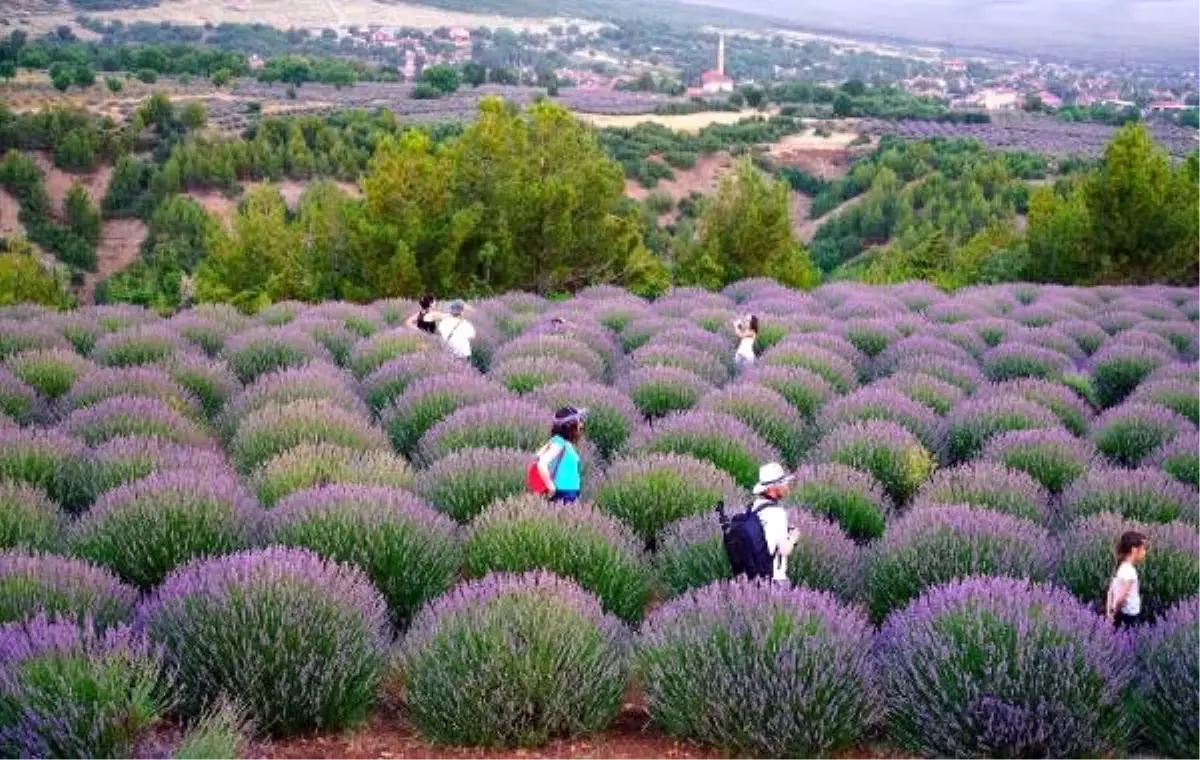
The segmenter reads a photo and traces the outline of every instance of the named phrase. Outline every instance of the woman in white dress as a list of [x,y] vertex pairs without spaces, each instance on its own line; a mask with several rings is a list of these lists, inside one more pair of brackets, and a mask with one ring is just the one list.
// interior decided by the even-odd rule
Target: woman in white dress
[[759,324],[757,315],[751,315],[746,319],[739,319],[734,323],[735,332],[739,342],[734,358],[736,367],[740,370],[753,365],[756,360],[755,345],[758,336]]

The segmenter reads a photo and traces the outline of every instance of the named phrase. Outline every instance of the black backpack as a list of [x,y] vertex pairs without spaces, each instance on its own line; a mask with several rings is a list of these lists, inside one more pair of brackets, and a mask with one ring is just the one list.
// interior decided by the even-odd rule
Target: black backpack
[[722,531],[724,547],[734,576],[744,575],[751,579],[762,578],[771,578],[773,574],[773,559],[769,551],[762,523],[758,516],[759,512],[764,508],[772,506],[773,502],[768,502],[756,508],[752,505],[747,505],[744,511],[730,518],[725,515],[723,501],[716,508]]

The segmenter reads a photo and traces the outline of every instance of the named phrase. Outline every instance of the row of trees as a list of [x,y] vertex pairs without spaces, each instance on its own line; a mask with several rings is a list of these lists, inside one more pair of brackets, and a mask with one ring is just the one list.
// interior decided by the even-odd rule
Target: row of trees
[[100,239],[101,222],[99,213],[89,199],[85,189],[76,182],[65,196],[61,222],[51,215],[50,203],[41,171],[30,157],[15,150],[9,150],[0,163],[0,185],[16,198],[20,207],[19,218],[29,239],[55,254],[63,263],[80,270],[94,270],[96,263],[95,249]]

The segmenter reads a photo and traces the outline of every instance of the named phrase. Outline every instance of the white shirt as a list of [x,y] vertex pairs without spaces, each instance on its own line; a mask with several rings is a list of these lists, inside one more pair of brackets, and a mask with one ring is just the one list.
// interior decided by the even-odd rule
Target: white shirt
[[735,354],[735,361],[740,364],[753,364],[756,358],[754,350],[755,338],[746,337],[741,339]]
[[1127,615],[1134,616],[1139,615],[1141,610],[1140,596],[1138,575],[1135,566],[1130,562],[1126,561],[1121,563],[1118,568],[1109,590],[1110,597],[1117,593],[1118,584],[1128,584],[1128,592],[1119,611]]
[[757,513],[763,527],[768,550],[774,558],[773,573],[773,580],[784,581],[788,580],[787,571],[787,555],[780,550],[787,538],[789,523],[787,510],[783,507],[766,499],[758,498],[754,504],[754,508],[767,504],[773,504],[763,508]]
[[454,356],[461,359],[468,359],[472,356],[471,341],[476,335],[473,325],[468,321],[459,317],[445,316],[437,323],[437,331]]

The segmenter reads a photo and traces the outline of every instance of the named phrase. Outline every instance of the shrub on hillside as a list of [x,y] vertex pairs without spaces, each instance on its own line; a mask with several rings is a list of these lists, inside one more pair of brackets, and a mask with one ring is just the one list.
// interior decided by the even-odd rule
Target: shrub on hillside
[[173,572],[138,608],[137,621],[153,642],[163,647],[168,665],[175,670],[180,709],[187,715],[200,715],[220,697],[238,701],[258,730],[277,736],[318,729],[332,731],[364,720],[375,699],[385,664],[390,637],[386,603],[359,569],[329,562],[308,551],[277,547],[194,561]]
[[1090,357],[1109,339],[1107,333],[1094,322],[1078,319],[1061,321],[1056,324],[1056,329],[1074,340],[1081,350]]
[[1200,523],[1200,510],[1196,491],[1157,469],[1145,468],[1130,470],[1111,468],[1092,468],[1072,484],[1064,493],[1061,500],[1060,520],[1064,523],[1101,512],[1111,512],[1138,521],[1160,523],[1182,520],[1195,525]]
[[154,324],[131,327],[99,337],[89,357],[99,365],[111,367],[131,367],[157,363],[168,359],[177,353],[189,350],[191,346],[173,330],[164,324]]
[[1160,350],[1127,343],[1111,343],[1098,350],[1091,358],[1091,376],[1102,407],[1109,407],[1118,404],[1133,392],[1135,388],[1156,369],[1175,361],[1173,356]]
[[518,575],[493,574],[481,580],[462,584],[424,609],[413,622],[400,656],[406,708],[419,731],[434,742],[499,747],[541,745],[556,737],[572,737],[604,729],[618,713],[626,686],[629,648],[629,634],[615,617],[604,614],[597,600],[574,583],[543,572]]
[[588,409],[588,415],[585,427],[585,435],[596,447],[603,458],[610,459],[620,450],[641,419],[641,415],[628,396],[611,387],[588,382],[584,383],[566,383],[543,386],[531,394],[531,400],[548,409],[558,409],[568,406]]
[[289,327],[262,327],[252,329],[234,336],[227,341],[223,353],[229,369],[243,384],[249,384],[265,373],[302,365],[314,360],[332,361],[332,357],[326,349],[304,331]]
[[1180,435],[1158,449],[1148,458],[1148,463],[1157,467],[1181,482],[1196,488],[1200,487],[1200,443],[1195,432],[1191,435]]
[[890,612],[900,608],[929,588],[957,579],[980,575],[1046,580],[1052,571],[1055,548],[1047,531],[1028,520],[990,510],[966,506],[939,506],[915,510],[891,523],[880,541],[872,545],[867,559],[866,594],[872,616],[879,621]]
[[669,524],[683,517],[708,512],[721,500],[729,506],[740,504],[741,498],[733,478],[706,460],[672,454],[653,454],[615,460],[592,492],[597,507],[617,518],[630,527],[648,542],[653,542],[658,533]]
[[360,340],[360,336],[335,320],[312,316],[305,314],[288,325],[293,329],[305,332],[327,350],[334,363],[341,368],[349,363],[352,352]]
[[977,359],[967,350],[950,341],[924,334],[917,334],[903,339],[892,344],[875,359],[873,365],[876,375],[887,375],[905,368],[901,365],[908,362],[924,363],[933,359],[942,359],[975,368]]
[[720,582],[668,602],[649,616],[638,639],[637,670],[644,685],[647,709],[652,719],[665,733],[716,747],[725,752],[756,757],[819,756],[858,743],[879,717],[876,678],[870,656],[871,627],[862,613],[822,592],[741,581]]
[[1181,602],[1169,611],[1151,628],[1141,631],[1136,638],[1136,663],[1133,694],[1133,713],[1141,734],[1154,749],[1171,757],[1191,758],[1200,742],[1200,723],[1196,719],[1200,706],[1200,667],[1196,655],[1200,642],[1197,599],[1191,598]]
[[740,379],[741,383],[757,384],[776,391],[792,405],[799,413],[807,418],[815,418],[819,411],[835,394],[833,387],[822,376],[800,367],[774,366],[757,365],[743,374]]
[[845,465],[870,474],[882,485],[890,498],[899,505],[905,504],[935,469],[935,459],[913,434],[895,423],[884,421],[868,421],[848,424],[836,428],[823,438],[811,458],[813,462],[829,462]]
[[99,498],[89,511],[70,527],[69,537],[72,553],[110,569],[126,582],[144,589],[154,587],[172,570],[195,557],[216,556],[240,550],[250,544],[258,527],[259,509],[230,473],[178,470],[157,473],[113,489]]
[[226,439],[232,438],[243,420],[255,412],[271,404],[284,405],[301,400],[324,401],[352,413],[365,417],[370,415],[354,384],[342,371],[332,365],[321,362],[311,362],[303,366],[283,369],[263,374],[225,405],[217,422],[217,427]]
[[77,311],[66,313],[58,313],[49,318],[48,323],[68,341],[71,348],[80,355],[85,357],[89,355],[99,337],[105,333],[104,329],[92,319],[88,318],[84,313]]
[[432,376],[414,380],[392,405],[381,409],[380,419],[395,450],[406,455],[413,454],[421,438],[430,428],[453,413],[466,407],[507,399],[511,396],[502,385],[480,375],[459,372],[453,374]]
[[132,757],[169,708],[168,674],[164,671],[160,654],[126,625],[98,633],[69,622],[52,621],[41,615],[30,622],[0,625],[0,650],[5,654],[0,667],[0,753],[14,757]]
[[40,614],[74,620],[79,626],[90,620],[97,629],[104,629],[129,619],[137,597],[136,590],[123,584],[107,570],[84,561],[47,554],[34,554],[21,551],[0,552],[0,623],[28,621]]
[[1058,418],[1046,407],[1013,394],[984,395],[978,398],[967,400],[955,407],[947,418],[947,457],[951,463],[963,462],[977,456],[992,438],[1003,433],[1017,430],[1052,429],[1060,425]]
[[421,438],[416,451],[416,458],[427,466],[442,457],[464,448],[512,448],[533,453],[548,439],[550,424],[553,420],[553,412],[529,401],[505,400],[460,408],[428,429]]
[[1026,378],[988,385],[980,389],[975,398],[980,399],[999,397],[1019,397],[1031,402],[1044,406],[1057,416],[1062,425],[1076,436],[1086,436],[1094,413],[1090,404],[1075,391],[1063,384],[1043,380]]
[[327,559],[356,566],[363,570],[386,600],[394,620],[401,623],[406,621],[426,602],[445,592],[459,573],[462,552],[454,523],[404,491],[384,486],[344,485],[338,484],[298,491],[286,497],[270,512],[266,533],[270,543],[308,549]]
[[831,463],[802,466],[796,471],[789,502],[839,524],[843,531],[853,539],[860,542],[870,541],[881,535],[894,508],[878,482],[866,472],[840,464]]
[[240,328],[199,312],[193,310],[178,313],[167,322],[168,326],[183,338],[210,357],[216,357],[220,355],[226,340]]
[[72,412],[62,423],[62,430],[92,446],[97,446],[119,436],[153,436],[176,443],[201,446],[211,443],[205,430],[173,409],[168,404],[155,398],[126,395],[118,395]]
[[297,491],[330,484],[370,486],[389,486],[395,488],[410,488],[415,480],[413,470],[405,460],[386,450],[362,450],[329,443],[299,444],[279,454],[263,463],[254,474],[252,485],[264,507],[270,508],[283,498]]
[[49,551],[57,548],[61,540],[63,526],[57,506],[39,489],[20,482],[0,481],[0,551],[19,549],[27,551]]
[[628,527],[588,504],[554,505],[534,495],[523,495],[493,503],[471,523],[464,545],[464,570],[469,577],[481,577],[491,572],[518,572],[544,570],[575,581],[585,590],[597,596],[606,611],[630,622],[640,620],[651,593],[651,574],[642,543]]
[[32,387],[49,399],[54,400],[66,393],[80,377],[93,370],[96,365],[66,348],[48,349],[30,350],[11,356],[6,363],[7,368],[18,378]]
[[458,450],[434,462],[428,468],[417,472],[415,490],[435,508],[461,523],[470,522],[486,507],[495,501],[527,492],[526,471],[532,459],[532,453],[513,449],[467,448]]
[[388,442],[383,433],[369,424],[365,417],[345,410],[326,400],[300,400],[285,405],[269,404],[246,417],[229,444],[229,454],[241,473],[248,473],[272,458],[302,444],[328,443],[363,451],[388,449]]
[[1026,473],[1051,493],[1059,493],[1083,473],[1098,454],[1090,442],[1076,437],[1061,429],[1037,430],[1015,431],[1002,434],[992,439],[981,454],[981,460],[998,463],[1009,469]]
[[937,471],[926,485],[918,492],[915,503],[922,505],[952,505],[961,504],[984,508],[1026,519],[1041,525],[1048,523],[1050,495],[1033,477],[1026,473],[992,462],[980,461]]
[[1061,554],[1056,573],[1057,580],[1083,602],[1102,612],[1111,579],[1118,563],[1115,552],[1118,539],[1126,531],[1138,531],[1147,536],[1151,547],[1139,572],[1143,612],[1150,618],[1175,602],[1195,595],[1200,583],[1200,560],[1197,556],[1195,527],[1181,522],[1146,524],[1126,519],[1111,513],[1099,513],[1077,522],[1059,537]]
[[590,379],[599,382],[605,381],[607,374],[606,360],[584,341],[565,335],[548,335],[531,333],[512,340],[500,347],[492,358],[491,364],[495,365],[516,357],[543,357],[557,361],[574,363],[587,371]]
[[174,381],[197,397],[209,418],[215,418],[226,402],[242,389],[240,382],[234,376],[223,361],[215,361],[199,356],[188,354],[175,357],[163,365]]
[[856,348],[849,341],[835,333],[832,327],[828,330],[802,330],[788,336],[773,347],[772,352],[780,353],[803,352],[810,349],[819,349],[835,355],[849,363],[853,367],[857,378],[866,378],[871,365],[871,359]]
[[865,319],[853,319],[846,323],[843,328],[846,340],[866,356],[872,359],[894,343],[902,339],[902,335],[891,322],[890,318],[869,318]]
[[740,383],[712,392],[701,401],[700,410],[729,415],[739,420],[779,451],[785,463],[792,465],[798,462],[812,437],[812,432],[799,413],[779,394],[769,388],[748,383]]
[[632,437],[628,447],[631,454],[658,453],[672,453],[691,456],[708,461],[729,474],[743,487],[749,487],[756,483],[760,464],[781,460],[779,453],[745,424],[730,415],[710,412],[684,412],[664,419],[652,427],[643,428]]
[[[718,359],[725,360],[730,354],[730,340],[704,328],[688,326],[668,327],[654,334],[648,342],[646,346],[661,346],[665,347],[678,346],[691,348]],[[718,327],[723,327],[733,318],[731,314],[727,320],[723,320]],[[661,365],[665,362],[650,362]],[[632,353],[637,354],[640,348]]]
[[82,510],[90,501],[95,492],[95,484],[92,479],[92,458],[85,444],[54,430],[30,429],[0,427],[0,480],[24,483],[40,489],[62,508],[73,513]]
[[410,384],[418,379],[435,376],[464,373],[470,375],[471,369],[444,351],[426,351],[412,354],[399,356],[387,362],[366,377],[362,382],[364,395],[371,407],[376,410],[382,409],[402,395]]
[[1071,598],[1066,590],[1009,578],[973,578],[935,588],[888,618],[876,639],[889,736],[908,752],[933,756],[1098,756],[1120,752],[1129,733],[1123,698],[1131,673],[1128,653],[1108,622]]
[[646,418],[654,419],[664,417],[672,413],[693,409],[713,387],[693,372],[677,368],[660,366],[632,370],[625,379],[625,389],[632,401]]
[[1136,467],[1156,449],[1179,436],[1194,433],[1195,427],[1187,419],[1165,408],[1134,402],[1128,402],[1108,410],[1097,419],[1092,427],[1092,437],[1098,450],[1113,463],[1128,467]]

